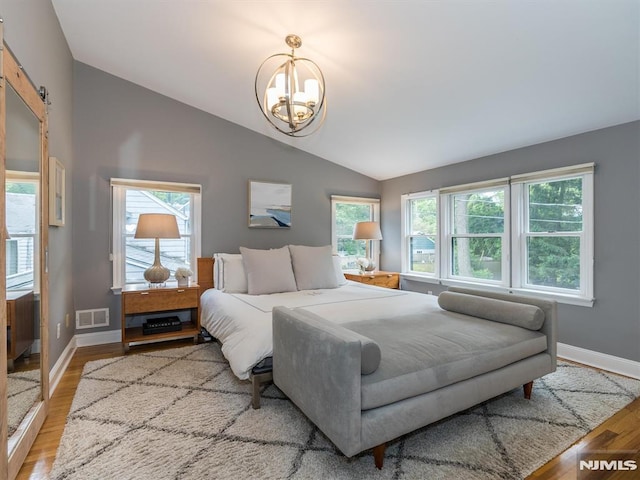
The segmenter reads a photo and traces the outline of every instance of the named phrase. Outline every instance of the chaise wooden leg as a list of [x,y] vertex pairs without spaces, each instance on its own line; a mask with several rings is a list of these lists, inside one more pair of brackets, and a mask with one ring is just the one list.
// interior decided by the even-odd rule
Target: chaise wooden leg
[[531,381],[523,385],[524,397],[524,398],[528,400],[532,397],[531,396],[533,385],[533,381]]
[[384,443],[375,447],[374,446],[373,452],[375,465],[377,469],[382,469],[383,465],[384,457],[384,453],[386,448],[386,444]]

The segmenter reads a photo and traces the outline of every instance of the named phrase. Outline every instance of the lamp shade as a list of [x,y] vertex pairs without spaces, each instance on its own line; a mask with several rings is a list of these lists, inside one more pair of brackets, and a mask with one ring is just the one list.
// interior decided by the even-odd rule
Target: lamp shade
[[167,214],[141,214],[140,213],[134,238],[138,239],[151,238],[180,238],[180,235],[175,215]]
[[353,239],[358,240],[382,240],[382,236],[379,224],[378,222],[370,221],[365,222],[359,222],[355,224],[354,228]]

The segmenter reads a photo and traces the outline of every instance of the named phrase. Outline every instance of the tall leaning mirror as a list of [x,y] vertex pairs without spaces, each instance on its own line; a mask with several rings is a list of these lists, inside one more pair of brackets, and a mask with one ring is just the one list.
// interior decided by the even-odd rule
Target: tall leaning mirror
[[5,272],[0,277],[4,285],[0,290],[4,296],[5,307],[0,311],[2,340],[0,366],[3,372],[0,405],[2,412],[2,439],[6,449],[6,456],[0,464],[0,478],[15,478],[46,416],[48,407],[48,299],[47,256],[48,202],[47,119],[45,102],[9,48],[3,43],[2,58],[2,126],[0,133],[3,162],[2,175],[3,220],[2,239],[5,243],[4,258],[0,263]]

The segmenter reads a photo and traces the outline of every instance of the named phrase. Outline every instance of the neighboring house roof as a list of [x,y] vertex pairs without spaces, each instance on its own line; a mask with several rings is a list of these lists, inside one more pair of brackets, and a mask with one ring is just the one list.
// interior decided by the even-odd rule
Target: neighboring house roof
[[435,242],[427,237],[414,237],[412,243],[412,250],[418,250],[435,251]]
[[34,194],[12,193],[6,192],[6,216],[7,228],[10,233],[24,233],[33,234],[35,222],[36,214],[35,202],[36,198]]
[[182,221],[188,221],[189,216],[182,211],[163,201],[151,193],[143,190],[129,190],[127,193],[127,210],[135,211],[137,213],[166,213],[175,215],[179,224]]
[[[150,249],[144,247],[128,246],[126,260],[127,264],[132,265],[144,270],[154,263],[155,254],[154,247]],[[167,255],[161,244],[160,251],[160,261],[162,265],[173,272],[177,268],[185,266],[184,262],[173,257]]]

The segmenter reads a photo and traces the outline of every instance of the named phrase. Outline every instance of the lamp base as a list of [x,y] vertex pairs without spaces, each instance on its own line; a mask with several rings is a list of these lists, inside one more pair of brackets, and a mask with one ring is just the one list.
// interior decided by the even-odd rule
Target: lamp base
[[166,282],[170,275],[170,272],[168,268],[164,267],[160,264],[154,265],[145,270],[144,274],[144,278],[153,286],[155,284],[162,284]]
[[368,273],[375,271],[377,266],[373,259],[369,258],[358,258],[357,261],[359,268],[361,274]]

